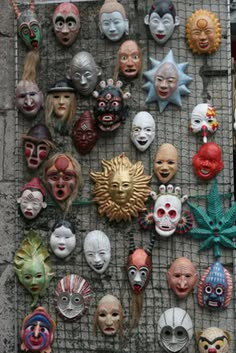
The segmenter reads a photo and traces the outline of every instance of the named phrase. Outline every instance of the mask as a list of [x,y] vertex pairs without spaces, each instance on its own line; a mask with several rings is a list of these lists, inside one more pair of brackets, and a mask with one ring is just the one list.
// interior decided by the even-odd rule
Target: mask
[[126,16],[125,10],[123,6],[115,0],[105,0],[105,1],[99,12],[99,27],[101,34],[108,38],[110,40],[114,42],[118,41],[124,34],[128,34],[128,30],[129,24],[128,20]]
[[97,128],[96,130],[95,122],[89,110],[88,110],[81,114],[81,115],[79,119],[75,124],[72,131],[71,137],[75,147],[77,151],[84,154],[90,152],[95,145],[97,141],[98,137]]
[[177,225],[181,218],[182,207],[182,203],[186,200],[187,196],[185,194],[181,199],[180,196],[181,189],[178,187],[175,188],[171,185],[166,186],[162,184],[159,188],[160,193],[157,195],[152,191],[152,195],[155,201],[154,209],[154,213],[153,217],[155,222],[155,229],[158,234],[164,237],[168,237],[174,233],[176,229]]
[[123,76],[129,79],[135,78],[140,72],[141,71],[143,62],[141,49],[140,49],[135,41],[131,40],[126,40],[120,47],[118,51],[119,72],[121,72]]
[[75,230],[71,223],[67,221],[63,220],[55,223],[53,227],[52,232],[50,238],[50,246],[54,254],[59,258],[63,259],[69,256],[75,248],[76,244],[76,241]]
[[24,151],[25,157],[27,164],[28,169],[36,170],[40,166],[47,157],[50,151],[54,146],[50,132],[46,125],[40,123],[35,125],[28,131],[27,135],[23,135],[22,137],[24,141]]
[[88,96],[92,93],[96,86],[98,78],[102,72],[101,68],[96,64],[94,59],[92,55],[85,51],[81,51],[74,56],[71,62],[70,69],[70,77],[76,89],[80,94],[84,96]]
[[167,277],[169,288],[171,288],[180,299],[182,299],[188,296],[188,295],[193,289],[195,285],[198,278],[198,274],[197,274],[194,266],[190,260],[184,257],[180,257],[175,260],[172,264],[167,272]]
[[155,1],[150,10],[149,14],[144,17],[144,23],[149,26],[150,33],[155,41],[160,45],[165,44],[172,35],[174,31],[176,26],[180,25],[180,21],[178,16],[176,16],[176,12],[174,6],[172,2],[168,0],[160,1]]
[[230,345],[232,339],[228,331],[215,327],[210,327],[204,330],[203,330],[198,333],[197,341],[198,347],[200,353],[208,353],[212,352],[217,353],[229,353]]
[[173,178],[177,171],[178,163],[178,153],[176,149],[173,145],[168,143],[163,143],[159,148],[156,153],[155,159],[154,162],[154,172],[157,177],[160,181],[162,183],[167,183]]
[[159,99],[164,100],[169,99],[172,94],[176,91],[179,77],[174,65],[171,63],[165,63],[160,66],[160,67],[156,72],[155,76],[155,80],[154,82],[156,93],[159,98]]
[[104,132],[110,132],[114,131],[119,128],[121,124],[125,121],[128,111],[128,107],[124,103],[124,98],[128,98],[131,96],[123,94],[120,88],[122,84],[119,80],[115,85],[113,80],[108,80],[107,84],[103,81],[99,84],[103,87],[99,92],[95,91],[94,96],[96,97],[97,101],[96,107],[94,109],[94,113],[97,123],[99,129]]
[[204,273],[200,281],[198,291],[198,301],[201,306],[205,306],[211,309],[222,309],[226,308],[229,304],[231,300],[232,296],[232,288],[233,290],[232,278],[228,270],[223,267],[220,262],[216,262],[210,266]]
[[153,141],[155,137],[155,122],[152,116],[152,115],[147,112],[143,111],[142,111],[135,115],[135,116],[132,123],[131,132],[131,139],[134,144],[137,148],[139,151],[143,152],[148,148]]
[[194,170],[196,176],[205,181],[207,181],[213,178],[223,169],[224,165],[224,164],[221,158],[221,151],[220,147],[216,144],[212,142],[208,142],[200,146],[198,151],[192,158],[192,162]]
[[36,83],[32,81],[25,80],[21,80],[18,84],[16,88],[15,95],[15,101],[17,109],[22,113],[24,117],[29,118],[34,118],[42,107],[43,103],[43,96]]
[[75,41],[80,29],[80,16],[78,8],[73,4],[71,3],[61,3],[61,4],[57,6],[53,14],[53,25],[55,34],[60,43],[65,46],[68,47]]
[[194,53],[201,54],[210,54],[216,51],[219,47],[221,40],[221,26],[219,20],[216,15],[212,12],[204,9],[196,10],[187,20],[186,27],[186,35],[187,43],[190,48]]
[[45,202],[46,192],[41,183],[39,179],[40,178],[35,177],[31,179],[31,181],[24,185],[24,186],[21,190],[21,194],[17,201],[20,206],[20,209],[22,214],[26,219],[31,220],[36,218],[39,214],[41,210],[47,207],[47,203]]
[[[96,184],[94,190],[95,200],[99,205],[99,213],[102,215],[107,215],[110,221],[115,220],[118,222],[122,220],[130,221],[132,216],[137,217],[139,212],[144,208],[144,203],[147,199],[151,190],[147,185],[151,178],[152,177],[143,175],[144,168],[141,162],[137,162],[134,166],[124,154],[122,154],[109,161],[102,160],[102,164],[104,168],[104,172],[91,172],[90,175],[92,179]],[[132,207],[131,204],[131,199],[132,201]]]
[[90,296],[91,290],[88,282],[83,278],[75,274],[71,274],[61,279],[58,283],[55,290],[54,302],[57,310],[59,314],[63,319],[71,321],[81,318],[87,311],[89,307],[90,301]]
[[84,240],[84,252],[86,260],[90,267],[96,272],[100,274],[104,273],[109,265],[111,257],[111,250],[110,241],[106,234],[101,231],[97,230],[96,230],[89,232],[86,236]]
[[203,142],[205,143],[207,142],[208,132],[213,133],[217,130],[219,125],[215,117],[216,115],[215,109],[210,105],[206,103],[201,103],[203,104],[198,104],[193,110],[191,116],[191,122],[189,127],[190,127],[191,132],[196,133],[200,132],[203,137]]
[[56,327],[56,323],[49,315],[46,310],[42,307],[37,307],[31,314],[27,315],[23,321],[21,331],[21,342],[22,340],[21,349],[24,351],[28,351],[32,352],[37,353],[51,352],[51,345],[53,341],[53,338]]
[[116,334],[119,330],[122,330],[123,322],[123,310],[120,302],[115,296],[111,295],[108,294],[101,299],[98,304],[95,315],[96,324],[98,325],[100,329],[104,334],[108,336],[112,336]]
[[31,308],[35,306],[39,298],[43,296],[45,293],[50,281],[54,275],[48,260],[49,260],[49,254],[46,247],[43,246],[39,233],[34,231],[31,229],[28,233],[26,237],[23,241],[20,248],[16,252],[14,259],[14,269],[17,275],[19,280],[25,288],[29,291],[33,298],[33,303],[31,304]]
[[178,307],[174,307],[167,310],[162,314],[159,320],[158,325],[158,339],[161,346],[167,353],[182,353],[186,348],[189,344],[193,336],[193,325],[192,321],[190,317],[186,311]]

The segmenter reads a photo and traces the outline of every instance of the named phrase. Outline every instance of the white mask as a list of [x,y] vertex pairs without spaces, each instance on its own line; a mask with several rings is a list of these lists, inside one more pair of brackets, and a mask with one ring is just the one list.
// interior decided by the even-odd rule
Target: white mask
[[59,225],[57,228],[55,224],[55,226],[50,238],[50,245],[53,252],[57,257],[61,258],[65,258],[71,254],[75,247],[76,243],[76,237],[73,231],[72,230],[73,228],[66,226],[67,222],[63,225]]
[[40,212],[42,208],[46,208],[47,204],[43,200],[43,195],[40,191],[28,189],[24,190],[20,198],[16,199],[20,205],[20,209],[25,218],[30,219],[34,219]]
[[134,144],[138,150],[139,149],[142,152],[146,150],[150,145],[153,141],[155,137],[155,122],[151,114],[147,112],[143,111],[140,111],[134,118],[132,123],[131,132],[131,139]]
[[96,272],[100,274],[105,272],[109,264],[111,256],[111,250],[110,241],[106,234],[101,231],[97,230],[96,230],[89,232],[86,236],[84,242],[84,252],[86,260],[89,266]]

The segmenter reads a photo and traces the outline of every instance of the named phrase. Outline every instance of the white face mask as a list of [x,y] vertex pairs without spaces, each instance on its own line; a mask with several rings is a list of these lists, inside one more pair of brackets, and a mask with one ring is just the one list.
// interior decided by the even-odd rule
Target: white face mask
[[20,205],[20,209],[25,218],[29,219],[33,219],[37,217],[37,216],[40,212],[42,208],[46,208],[47,204],[43,200],[43,196],[41,192],[36,190],[33,190],[35,191],[28,189],[24,190],[20,198],[17,200]]
[[138,150],[139,149],[142,152],[146,150],[150,145],[153,141],[155,137],[155,122],[151,114],[147,112],[143,111],[140,111],[134,118],[132,123],[131,132],[131,139],[134,144]]
[[101,231],[97,230],[96,230],[89,232],[85,238],[84,243],[84,252],[86,260],[88,264],[95,272],[100,273],[104,273],[108,266],[110,261],[111,256],[111,252],[110,241],[106,234]]
[[50,245],[53,252],[57,257],[62,258],[69,256],[74,249],[76,244],[76,237],[75,235],[70,228],[66,227],[63,225],[61,225],[52,232],[50,239]]

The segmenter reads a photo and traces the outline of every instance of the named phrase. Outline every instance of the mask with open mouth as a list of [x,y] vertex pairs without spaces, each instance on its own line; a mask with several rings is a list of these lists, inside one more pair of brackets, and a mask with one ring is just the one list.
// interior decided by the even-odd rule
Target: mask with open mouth
[[173,178],[177,171],[178,163],[178,153],[174,145],[167,143],[163,143],[158,149],[155,156],[154,165],[154,172],[158,179],[164,184],[168,182]]
[[117,65],[119,69],[118,71],[125,77],[129,79],[133,79],[139,75],[142,69],[143,61],[142,56],[142,52],[138,45],[135,41],[131,40],[126,40],[120,47],[118,51],[117,61]]
[[155,137],[155,122],[151,114],[147,112],[143,111],[142,111],[135,115],[135,116],[132,122],[131,133],[131,139],[135,146],[142,152],[146,150],[151,144],[153,141]]

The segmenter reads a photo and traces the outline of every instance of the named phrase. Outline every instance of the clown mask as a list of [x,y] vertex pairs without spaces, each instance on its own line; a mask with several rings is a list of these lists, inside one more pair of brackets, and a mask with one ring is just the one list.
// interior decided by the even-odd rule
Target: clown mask
[[132,79],[138,76],[142,68],[142,53],[136,42],[132,40],[126,40],[120,47],[118,51],[118,56],[117,61],[118,59],[119,72],[125,77],[129,79]]
[[106,234],[101,231],[97,230],[96,230],[89,232],[86,236],[84,240],[84,252],[86,260],[90,267],[96,272],[100,274],[104,273],[109,265],[111,257],[111,250],[110,241]]
[[160,181],[162,183],[166,183],[170,181],[173,178],[177,171],[178,163],[178,153],[174,145],[167,143],[163,143],[159,148],[156,153],[154,163],[154,172],[157,177]]
[[46,310],[42,307],[37,307],[31,314],[27,315],[23,321],[21,331],[21,342],[22,340],[21,349],[24,351],[29,351],[35,353],[46,353],[44,352],[51,353],[51,345],[53,341],[54,331],[55,333],[56,324],[54,320],[50,317]]
[[139,150],[142,152],[146,150],[151,144],[153,141],[155,137],[155,122],[151,114],[147,112],[143,111],[137,114],[134,118],[132,123],[131,132],[131,139],[134,144],[137,148]]
[[21,80],[18,84],[15,91],[15,103],[18,110],[22,113],[24,117],[28,118],[32,118],[36,117],[36,116],[42,107],[43,105],[43,95],[42,93],[35,82],[26,80]]
[[75,230],[73,226],[69,221],[61,220],[54,224],[50,238],[50,246],[54,254],[59,258],[63,259],[69,256],[75,248],[76,244],[76,239]]
[[200,147],[198,151],[192,158],[192,162],[194,170],[196,176],[205,181],[207,181],[213,178],[223,169],[224,165],[221,154],[221,149],[218,145],[213,142],[207,142]]
[[55,34],[60,43],[65,46],[68,47],[75,41],[80,29],[80,16],[78,8],[72,3],[65,2],[57,6],[53,14],[53,25]]
[[190,260],[184,257],[180,257],[175,260],[170,267],[167,272],[167,277],[169,288],[171,288],[180,299],[187,297],[194,287],[198,278],[198,274],[197,274],[194,266]]
[[232,339],[231,336],[228,331],[222,329],[217,327],[210,327],[201,331],[197,334],[197,341],[199,352],[200,353],[208,353],[212,352],[217,353],[229,353],[230,345]]
[[55,288],[54,303],[59,314],[63,319],[71,321],[81,318],[87,311],[89,307],[90,301],[90,296],[91,290],[88,282],[83,278],[74,274],[70,274],[72,275],[68,275],[60,280]]

